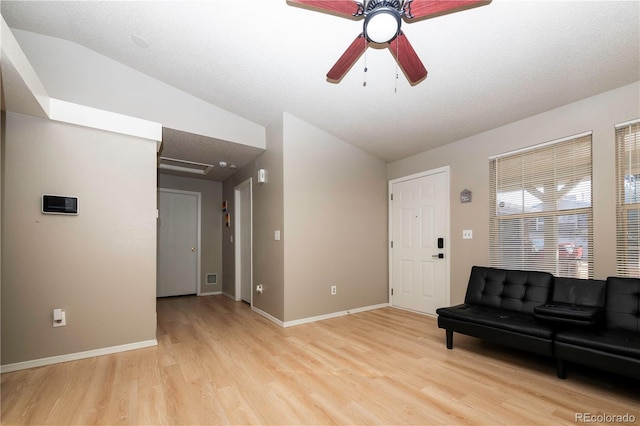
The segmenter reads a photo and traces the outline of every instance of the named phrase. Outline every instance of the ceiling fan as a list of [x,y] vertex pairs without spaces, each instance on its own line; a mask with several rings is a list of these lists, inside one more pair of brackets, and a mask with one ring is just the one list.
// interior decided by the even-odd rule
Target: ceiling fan
[[401,29],[402,19],[409,23],[413,21],[459,11],[488,4],[491,0],[364,0],[362,2],[353,0],[289,0],[290,3],[306,5],[347,17],[364,18],[363,30],[351,44],[327,74],[327,78],[332,81],[339,82],[371,43],[383,44],[387,43],[390,50],[402,70],[413,86],[426,78],[428,72]]

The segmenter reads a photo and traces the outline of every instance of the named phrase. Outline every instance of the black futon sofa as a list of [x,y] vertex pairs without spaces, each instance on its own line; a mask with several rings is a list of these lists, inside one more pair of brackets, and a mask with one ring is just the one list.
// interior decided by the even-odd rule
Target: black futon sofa
[[587,365],[634,378],[640,379],[640,279],[610,277],[606,280],[587,280],[555,277],[543,272],[511,270],[474,266],[471,272],[464,303],[460,305],[438,309],[438,327],[446,329],[446,345],[448,349],[453,349],[453,333],[457,332],[500,344],[555,358],[557,362],[557,373],[560,378],[566,378],[566,361]]

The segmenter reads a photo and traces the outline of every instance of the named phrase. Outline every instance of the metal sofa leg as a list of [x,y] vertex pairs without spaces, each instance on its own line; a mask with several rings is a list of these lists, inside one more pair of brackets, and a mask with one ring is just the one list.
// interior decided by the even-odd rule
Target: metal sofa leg
[[446,345],[447,349],[452,349],[453,347],[453,330],[447,329],[446,330]]
[[561,379],[566,379],[566,371],[565,364],[563,360],[558,358],[557,361],[557,377]]

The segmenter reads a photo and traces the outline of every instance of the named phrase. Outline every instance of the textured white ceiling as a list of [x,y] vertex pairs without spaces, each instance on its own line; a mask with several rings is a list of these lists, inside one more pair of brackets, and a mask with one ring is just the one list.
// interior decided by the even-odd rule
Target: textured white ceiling
[[[470,136],[602,92],[640,80],[640,1],[494,1],[487,6],[403,25],[404,31],[430,73],[426,80],[412,88],[401,73],[396,81],[396,64],[387,48],[370,48],[339,85],[327,82],[325,74],[360,31],[363,23],[289,4],[284,0],[257,0],[107,2],[31,2],[2,0],[1,12],[11,27],[71,40],[225,109],[265,126],[277,119],[284,110],[384,160],[391,161]],[[144,50],[131,41],[133,33],[142,36],[150,46]],[[368,70],[363,87],[365,60]]]

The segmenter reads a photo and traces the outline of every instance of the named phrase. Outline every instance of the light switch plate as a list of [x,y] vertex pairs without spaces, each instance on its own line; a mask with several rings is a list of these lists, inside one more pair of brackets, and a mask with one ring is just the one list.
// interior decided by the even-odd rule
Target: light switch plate
[[274,233],[274,240],[279,241],[281,239],[280,236],[280,230],[275,230]]

